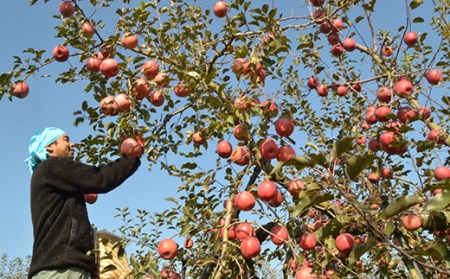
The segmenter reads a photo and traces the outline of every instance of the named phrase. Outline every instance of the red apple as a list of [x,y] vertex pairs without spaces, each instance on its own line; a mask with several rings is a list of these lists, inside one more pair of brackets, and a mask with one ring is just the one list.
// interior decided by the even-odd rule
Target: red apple
[[159,71],[159,66],[157,62],[150,60],[148,61],[146,61],[143,65],[141,71],[146,78],[150,80],[155,78]]
[[240,124],[236,125],[233,131],[233,133],[234,137],[238,140],[246,141],[249,140],[250,136],[250,132],[248,126],[244,123],[238,123]]
[[386,106],[379,106],[375,111],[375,115],[377,119],[377,121],[382,122],[386,122],[390,120],[391,111],[390,107]]
[[371,151],[376,152],[380,149],[380,144],[377,139],[371,139],[368,144],[368,147]]
[[319,85],[316,89],[317,92],[319,96],[324,97],[328,95],[328,90],[327,86],[323,85]]
[[392,177],[392,169],[390,168],[387,167],[383,168],[383,169],[381,173],[381,176],[385,178],[389,178]]
[[127,94],[123,94],[125,93],[119,93],[114,99],[118,106],[119,111],[122,112],[129,112],[131,109],[131,101]]
[[277,159],[279,161],[285,161],[296,157],[296,153],[294,148],[290,146],[283,146],[279,148]]
[[394,52],[392,47],[390,46],[384,46],[382,49],[382,53],[383,55],[388,57],[393,55],[393,51]]
[[274,196],[271,200],[268,201],[268,204],[273,207],[277,207],[281,205],[283,201],[283,195],[281,191],[277,190],[276,194]]
[[335,245],[338,251],[344,254],[348,254],[349,252],[353,250],[354,242],[353,236],[352,235],[348,233],[346,233],[339,235],[335,240]]
[[162,87],[168,87],[170,82],[169,77],[165,72],[158,72],[155,77],[154,80],[156,84]]
[[186,238],[184,242],[184,247],[188,249],[192,248],[194,243],[192,239],[190,238]]
[[62,45],[58,45],[53,49],[52,54],[54,59],[59,62],[64,62],[68,60],[69,56],[69,51],[66,47]]
[[278,157],[278,146],[276,142],[272,139],[271,138],[267,138],[261,142],[260,147],[261,154],[262,158],[266,160],[270,160]]
[[297,179],[293,179],[289,181],[288,189],[289,193],[295,198],[298,198],[299,194],[301,190],[305,189],[305,185],[304,184],[301,180]]
[[319,27],[319,31],[322,33],[327,34],[331,31],[331,24],[327,22],[322,22],[324,23],[321,23]]
[[277,115],[278,113],[278,107],[275,101],[273,100],[266,100],[261,104],[262,110],[268,113],[270,117],[273,117]]
[[326,0],[311,0],[311,4],[314,6],[319,7],[323,5],[325,1]]
[[332,32],[328,34],[327,38],[328,42],[332,45],[335,45],[339,43],[340,41],[339,35],[337,33],[333,32]]
[[261,245],[259,240],[255,237],[248,237],[241,242],[240,247],[241,254],[242,254],[244,258],[249,259],[253,258],[259,255],[261,250]]
[[85,34],[87,36],[93,36],[95,33],[95,29],[93,25],[88,21],[86,21],[82,23],[81,27],[83,34]]
[[385,103],[389,103],[391,101],[392,97],[392,91],[390,88],[386,87],[382,86],[384,87],[380,87],[377,92],[377,99],[381,102]]
[[428,119],[430,116],[431,118],[431,111],[428,107],[424,106],[420,106],[418,110],[419,117],[423,120]]
[[356,139],[356,143],[360,145],[365,145],[367,140],[365,136],[360,136]]
[[406,97],[412,94],[414,90],[414,88],[411,82],[405,78],[403,79],[399,79],[396,83],[394,89],[395,92],[401,97]]
[[377,171],[375,172],[371,172],[368,176],[368,180],[373,183],[378,183],[379,181],[379,177],[380,177],[378,172]]
[[320,8],[316,8],[313,13],[312,18],[316,23],[320,24],[324,22],[326,17],[326,14],[324,10]]
[[179,84],[175,86],[174,91],[176,96],[181,97],[186,97],[190,95],[190,90],[187,86],[187,85],[183,83],[179,83]]
[[69,17],[73,15],[75,10],[75,7],[71,1],[62,1],[59,6],[59,10],[61,15],[64,17]]
[[144,149],[142,144],[140,143],[135,139],[131,137],[129,137],[124,140],[121,145],[121,151],[122,153],[127,155],[131,158],[134,158],[139,157],[144,153]]
[[442,130],[438,129],[432,129],[431,131],[430,129],[427,139],[430,141],[436,142],[438,144],[444,144],[445,142],[446,137],[444,132]]
[[99,72],[100,70],[100,65],[102,61],[98,58],[93,56],[93,57],[88,58],[87,62],[86,63],[86,68],[91,71],[94,72]]
[[107,115],[115,115],[119,113],[119,108],[117,103],[116,102],[114,97],[112,96],[107,96],[103,98],[100,103],[100,108],[101,112]]
[[201,131],[197,131],[192,134],[192,140],[195,144],[200,145],[206,142],[206,140],[202,135]]
[[376,114],[375,115],[376,109],[375,107],[369,107],[368,106],[366,115],[365,117],[365,121],[369,124],[373,124],[377,123],[378,120]]
[[276,245],[278,246],[281,245],[289,239],[289,236],[288,231],[285,226],[276,226],[271,229],[270,234],[271,241]]
[[246,191],[241,191],[243,192],[240,192],[234,197],[233,202],[234,207],[235,207],[243,211],[249,211],[254,208],[256,201],[255,197],[250,192]]
[[163,105],[165,101],[165,97],[164,96],[161,92],[162,91],[156,90],[151,92],[148,97],[149,101],[155,106],[158,107]]
[[217,152],[220,157],[224,158],[228,158],[231,156],[233,149],[232,151],[232,146],[229,141],[225,140],[222,140],[218,143],[217,148]]
[[243,146],[237,146],[233,151],[231,155],[231,161],[238,165],[243,166],[247,165],[249,162],[250,158],[250,154],[247,147]]
[[343,44],[342,42],[343,47],[346,51],[351,52],[355,50],[357,45],[356,46],[356,41],[352,38],[346,38],[345,40],[344,38]]
[[107,58],[103,60],[100,65],[100,70],[104,76],[105,75],[107,77],[112,77],[116,76],[119,72],[119,66],[116,60],[112,58]]
[[420,228],[421,226],[421,221],[419,217],[415,214],[407,214],[409,215],[404,215],[401,220],[404,227],[409,231],[414,231]]
[[434,173],[434,175],[435,179],[439,181],[449,179],[450,177],[450,169],[448,167],[444,166],[442,166],[435,168]]
[[317,78],[313,77],[309,78],[307,82],[307,86],[311,89],[316,89],[319,84],[319,82]]
[[254,229],[250,223],[246,222],[242,222],[237,225],[235,230],[236,234],[236,238],[241,241],[249,237],[254,236],[255,232],[254,233]]
[[121,40],[122,45],[126,48],[129,49],[133,49],[137,47],[138,43],[138,37],[135,35],[131,33],[128,32],[124,34]]
[[342,55],[344,50],[342,46],[338,44],[334,45],[333,45],[331,49],[331,52],[333,56],[338,57]]
[[21,99],[25,98],[29,93],[29,87],[26,82],[22,81],[22,82],[15,83],[13,87],[13,96]]
[[430,84],[435,85],[439,83],[442,79],[443,77],[442,73],[438,70],[430,70],[425,76],[427,80]]
[[274,198],[277,192],[277,188],[276,184],[272,181],[264,181],[258,186],[257,193],[258,197],[262,200],[264,201],[268,201]]
[[143,78],[138,78],[134,83],[133,92],[137,100],[141,100],[147,97],[150,93],[150,86],[147,80]]
[[410,107],[404,106],[406,107],[400,107],[397,114],[398,121],[402,123],[409,123],[414,121],[417,120],[419,115],[418,115],[417,111],[413,109]]
[[94,193],[89,193],[91,194],[84,194],[84,198],[85,202],[90,203],[88,204],[93,204],[97,201],[98,197],[98,194]]
[[233,60],[232,67],[231,66],[232,71],[238,75],[239,77],[242,72],[244,63],[245,63],[245,59],[243,58],[237,58]]
[[275,127],[276,133],[282,137],[288,137],[293,133],[294,127],[294,123],[292,119],[287,117],[280,117],[275,123]]
[[344,96],[348,93],[348,89],[347,86],[343,85],[341,85],[337,87],[336,92],[339,96]]
[[386,131],[388,132],[385,132],[380,135],[379,142],[380,142],[382,146],[386,147],[390,147],[388,146],[395,141],[395,132],[391,131]]
[[216,2],[213,9],[214,14],[219,18],[222,18],[226,16],[227,14],[228,9],[227,5],[224,1],[220,0],[221,1]]
[[405,34],[404,39],[405,44],[409,47],[411,47],[415,46],[418,42],[418,37],[416,33],[414,32],[409,32]]
[[171,239],[166,238],[168,239],[164,239],[158,244],[158,248],[157,249],[160,256],[165,259],[172,259],[176,256],[178,247],[177,243]]
[[313,270],[311,267],[307,267],[303,266],[297,270],[295,275],[295,279],[317,279],[317,276],[313,274]]
[[335,18],[331,23],[331,30],[332,32],[336,32],[336,33],[343,29],[343,21],[339,18]]
[[301,248],[307,251],[314,249],[316,245],[316,238],[314,234],[310,233],[304,233],[300,238],[299,243]]

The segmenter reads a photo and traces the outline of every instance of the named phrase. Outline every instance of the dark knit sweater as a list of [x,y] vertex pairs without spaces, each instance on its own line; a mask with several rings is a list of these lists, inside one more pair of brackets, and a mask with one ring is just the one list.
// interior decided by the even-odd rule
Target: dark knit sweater
[[39,165],[33,173],[31,180],[31,209],[34,237],[33,254],[28,276],[30,278],[40,270],[69,267],[75,267],[87,270],[93,275],[95,271],[94,256],[88,256],[87,251],[94,249],[94,240],[93,231],[88,217],[84,195],[88,193],[106,193],[117,187],[135,172],[140,164],[140,159],[124,156],[102,167],[95,167],[77,162],[69,158],[57,157],[50,157]]

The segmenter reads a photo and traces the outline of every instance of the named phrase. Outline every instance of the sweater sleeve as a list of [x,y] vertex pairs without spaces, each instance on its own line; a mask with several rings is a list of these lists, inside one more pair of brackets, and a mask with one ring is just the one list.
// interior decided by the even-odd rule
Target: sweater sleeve
[[124,155],[122,157],[103,166],[97,167],[89,165],[66,158],[60,157],[50,157],[43,170],[42,169],[46,185],[49,184],[64,191],[79,193],[107,193],[120,185],[138,169],[140,162],[140,158],[130,158]]

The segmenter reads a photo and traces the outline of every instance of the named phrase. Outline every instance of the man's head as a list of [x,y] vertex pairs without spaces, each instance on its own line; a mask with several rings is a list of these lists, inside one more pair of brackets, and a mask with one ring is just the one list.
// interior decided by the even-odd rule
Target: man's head
[[74,144],[70,142],[68,135],[62,130],[58,128],[52,127],[47,127],[39,130],[32,136],[30,140],[29,147],[30,157],[25,160],[25,161],[29,166],[32,173],[36,167],[50,156],[60,157],[73,158],[74,152]]

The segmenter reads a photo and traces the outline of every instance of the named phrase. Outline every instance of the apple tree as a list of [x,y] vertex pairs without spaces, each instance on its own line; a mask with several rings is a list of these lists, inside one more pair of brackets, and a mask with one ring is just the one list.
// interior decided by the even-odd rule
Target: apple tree
[[150,1],[62,1],[54,16],[61,20],[54,33],[62,42],[52,50],[27,49],[22,56],[17,56],[12,71],[0,75],[1,96],[15,102],[34,92],[27,80],[53,63],[62,63],[55,81],[67,86],[75,82],[83,83],[87,94],[74,115],[74,124],[87,123],[93,130],[81,143],[78,158],[98,165],[120,151],[146,158],[150,169],[155,165],[179,180],[178,197],[167,197],[173,205],[158,214],[143,208],[134,214],[123,208],[117,215],[125,221],[121,231],[125,240],[140,247],[129,257],[133,277],[253,278],[366,278],[368,274],[381,278],[449,278],[450,203],[449,134],[449,90],[450,32],[448,0],[422,1],[331,0],[281,1]]

